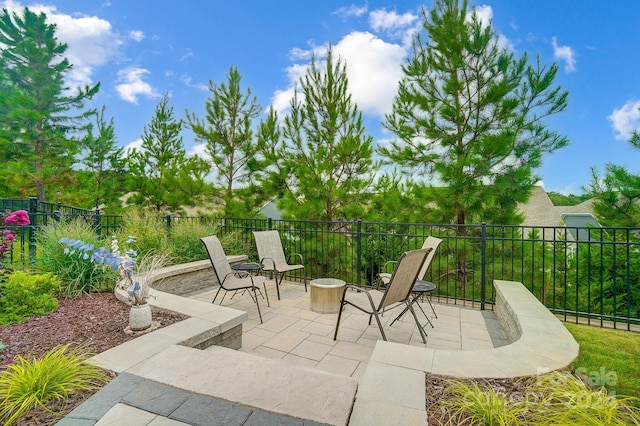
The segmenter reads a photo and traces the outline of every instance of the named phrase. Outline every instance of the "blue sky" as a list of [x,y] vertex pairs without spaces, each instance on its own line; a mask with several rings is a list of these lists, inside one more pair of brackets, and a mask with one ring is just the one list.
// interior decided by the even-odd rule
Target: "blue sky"
[[[294,82],[304,71],[313,50],[320,56],[329,42],[346,63],[353,98],[365,115],[367,130],[379,145],[386,143],[394,136],[382,128],[383,113],[389,112],[401,73],[400,66],[408,54],[411,35],[421,23],[419,12],[421,7],[431,8],[432,1],[366,1],[362,2],[273,0],[196,1],[134,0],[59,0],[39,3],[11,0],[0,0],[2,7],[15,11],[27,6],[36,11],[44,11],[57,26],[57,38],[69,44],[68,58],[75,65],[68,84],[101,83],[101,91],[91,106],[107,105],[106,115],[114,118],[118,143],[124,146],[135,146],[153,115],[154,109],[163,94],[169,93],[176,117],[183,118],[187,109],[203,118],[209,82],[223,83],[230,66],[236,66],[243,77],[243,87],[250,88],[265,111],[270,104],[285,113]],[[583,0],[579,2],[556,0],[488,0],[475,2],[483,19],[491,19],[505,46],[519,54],[526,52],[533,58],[539,54],[543,63],[557,62],[561,69],[556,81],[570,93],[568,110],[547,120],[550,127],[569,137],[570,145],[546,157],[539,171],[545,190],[579,194],[590,181],[590,166],[596,166],[601,172],[607,163],[627,165],[632,172],[640,172],[640,152],[634,151],[627,142],[633,129],[640,128],[640,74],[638,41],[640,37],[640,2],[633,0]],[[185,148],[192,153],[204,153],[189,131],[183,131]]]

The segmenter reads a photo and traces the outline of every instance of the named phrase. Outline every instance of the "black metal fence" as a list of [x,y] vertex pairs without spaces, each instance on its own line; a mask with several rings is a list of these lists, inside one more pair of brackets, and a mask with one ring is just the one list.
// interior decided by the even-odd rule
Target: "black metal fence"
[[[305,221],[258,219],[164,216],[169,237],[174,223],[205,223],[216,227],[220,235],[233,233],[248,246],[254,247],[253,230],[279,230],[286,253],[300,253],[304,257],[307,277],[336,277],[358,286],[371,286],[387,261],[397,260],[403,251],[421,247],[426,237],[431,235],[443,239],[426,278],[438,285],[434,296],[452,303],[476,304],[482,308],[491,308],[495,299],[493,280],[508,280],[521,282],[552,311],[565,319],[629,329],[640,323],[640,228],[597,228],[533,227],[478,224],[464,226],[439,224],[383,223],[353,221]],[[26,228],[13,254],[20,260],[27,261],[26,251],[35,256],[35,232],[50,221],[80,216],[93,222],[98,233],[107,233],[120,225],[122,218],[54,204],[40,208],[32,201],[26,205],[33,223]],[[14,210],[24,205],[5,204],[2,200],[2,207]],[[256,260],[254,251],[248,255]]]

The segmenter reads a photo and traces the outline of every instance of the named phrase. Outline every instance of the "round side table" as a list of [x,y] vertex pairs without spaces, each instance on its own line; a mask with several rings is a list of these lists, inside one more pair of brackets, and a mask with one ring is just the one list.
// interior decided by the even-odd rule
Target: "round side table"
[[339,279],[329,278],[321,278],[310,281],[310,310],[317,313],[338,313],[340,308],[340,303],[346,283],[345,281]]

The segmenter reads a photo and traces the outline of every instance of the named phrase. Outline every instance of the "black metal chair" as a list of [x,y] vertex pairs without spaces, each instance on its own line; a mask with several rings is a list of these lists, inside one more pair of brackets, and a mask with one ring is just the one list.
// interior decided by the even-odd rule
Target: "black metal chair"
[[[383,338],[387,340],[381,323],[380,316],[384,310],[404,304],[413,316],[423,341],[426,345],[426,335],[416,315],[410,302],[411,292],[427,256],[432,250],[424,250],[420,249],[404,253],[399,260],[384,292],[377,290],[365,290],[360,287],[350,285],[346,286],[342,297],[333,340],[337,339],[338,330],[344,306],[348,304],[369,315],[369,325],[374,315]],[[356,290],[350,293],[349,290]]]

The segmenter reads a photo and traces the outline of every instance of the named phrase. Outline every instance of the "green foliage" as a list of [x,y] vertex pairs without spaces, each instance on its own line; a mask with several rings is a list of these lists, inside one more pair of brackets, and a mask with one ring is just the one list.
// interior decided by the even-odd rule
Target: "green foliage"
[[36,14],[26,7],[20,15],[5,8],[0,13],[0,63],[3,84],[8,87],[9,102],[3,105],[4,113],[0,115],[0,126],[3,130],[4,137],[0,138],[0,154],[3,164],[7,161],[11,167],[3,169],[4,175],[1,180],[7,179],[13,188],[18,187],[22,193],[33,193],[34,187],[40,201],[45,201],[45,187],[61,187],[68,183],[69,173],[78,149],[78,141],[73,139],[74,132],[83,130],[86,118],[93,114],[92,110],[83,111],[84,103],[95,96],[99,89],[99,84],[71,91],[65,86],[65,79],[73,67],[65,56],[67,45],[59,42],[55,35],[55,25],[46,22],[45,13]]
[[634,405],[639,401],[635,397],[618,397],[609,393],[603,388],[593,389],[589,387],[578,377],[564,372],[552,372],[526,380],[526,389],[522,396],[509,395],[484,385],[480,386],[475,382],[462,379],[452,380],[446,390],[448,398],[443,398],[438,408],[445,412],[450,421],[474,425],[546,425],[550,424],[559,425],[640,425],[640,414]]
[[553,86],[558,69],[556,63],[549,67],[541,65],[539,59],[531,66],[526,54],[518,58],[502,46],[490,23],[482,23],[464,0],[436,0],[429,14],[423,10],[423,34],[418,34],[414,40],[412,53],[403,67],[404,76],[400,83],[391,114],[386,116],[384,125],[398,137],[389,147],[382,147],[379,152],[411,175],[419,174],[437,181],[442,188],[433,208],[443,223],[479,223],[518,224],[522,219],[517,210],[517,203],[525,201],[538,178],[532,172],[542,164],[542,156],[566,145],[569,140],[545,127],[543,119],[566,108],[568,94]]
[[161,220],[157,213],[137,208],[129,208],[124,214],[121,227],[116,234],[119,242],[127,241],[128,236],[134,236],[136,240],[135,244],[130,248],[136,250],[139,256],[150,254],[162,254],[173,255],[168,244],[166,223]]
[[[169,244],[172,254],[172,258],[176,264],[191,262],[199,260],[208,259],[208,255],[204,246],[201,242],[200,238],[211,235],[218,235],[218,227],[213,225],[208,225],[191,221],[179,221],[172,224],[169,239]],[[228,240],[228,237],[223,238]]]
[[439,405],[439,409],[445,411],[449,417],[457,423],[473,425],[502,426],[519,424],[526,409],[523,405],[510,403],[509,395],[499,393],[489,387],[485,388],[472,381],[452,381],[447,388],[448,397]]
[[270,172],[260,178],[272,186],[280,184],[285,188],[279,205],[288,217],[299,219],[340,220],[360,218],[364,214],[375,174],[379,168],[377,162],[373,160],[373,138],[366,134],[361,113],[349,94],[346,66],[341,60],[335,60],[330,45],[323,69],[321,69],[316,58],[312,56],[311,65],[301,81],[301,98],[296,91],[291,102],[291,111],[284,119],[282,130],[277,126],[277,116],[272,112],[262,127],[259,140],[262,154],[273,163]]
[[86,191],[90,206],[101,209],[102,213],[107,212],[119,211],[120,201],[119,197],[124,195],[124,174],[125,170],[124,149],[117,146],[113,117],[107,122],[104,116],[105,107],[97,114],[95,126],[98,134],[93,135],[94,125],[90,125],[86,135],[82,142],[82,155],[81,163],[86,169],[91,178],[83,187]]
[[51,272],[60,279],[62,286],[61,293],[67,295],[72,295],[113,289],[117,279],[117,273],[107,267],[92,262],[90,257],[86,257],[79,253],[69,254],[65,253],[65,247],[58,241],[62,238],[81,240],[96,247],[110,247],[110,239],[100,239],[88,223],[79,219],[50,224],[38,230],[37,237],[38,250],[40,254],[38,266],[40,270]]
[[169,98],[166,94],[155,108],[155,114],[149,125],[144,127],[141,150],[134,149],[129,155],[129,164],[133,194],[128,201],[139,206],[151,208],[157,213],[175,212],[180,211],[181,206],[191,205],[208,190],[204,180],[209,171],[207,165],[197,157],[187,158],[180,133],[182,129],[182,120],[174,118],[173,107],[169,106]]
[[547,194],[554,205],[555,206],[572,206],[580,204],[585,201],[589,200],[592,197],[588,194],[575,195],[573,194],[566,195],[551,191],[550,190]]
[[[580,345],[579,357],[574,361],[574,371],[578,374],[587,378],[596,386],[604,386],[612,393],[619,395],[624,395],[640,397],[640,371],[637,367],[640,363],[640,334],[626,331],[609,329],[578,324],[565,323],[566,327]],[[634,405],[640,409],[640,404],[637,400]]]
[[50,313],[56,310],[58,306],[58,302],[55,296],[60,290],[60,282],[53,274],[49,273],[37,275],[33,275],[22,272],[14,272],[3,277],[2,282],[2,291],[4,294],[0,299],[0,325],[8,325],[12,323],[20,323],[30,316],[43,315]]
[[105,383],[109,380],[105,372],[87,362],[89,354],[81,348],[70,349],[66,344],[48,352],[41,358],[26,359],[20,356],[0,374],[0,420],[6,425],[14,424],[23,414],[37,407],[53,413],[49,406],[56,401],[66,401],[70,395],[78,391],[98,389],[98,383]]
[[544,395],[539,409],[532,414],[546,424],[575,425],[591,425],[595,426],[604,425],[615,425],[619,426],[632,425],[640,425],[640,412],[635,406],[640,400],[635,397],[623,397],[608,393],[604,387],[593,389],[589,387],[578,377],[574,375],[560,372],[555,372],[540,376],[529,388],[529,392],[535,395]]
[[240,191],[238,187],[249,182],[251,175],[250,162],[254,161],[258,148],[253,139],[253,120],[257,118],[261,108],[249,88],[244,93],[241,87],[242,77],[237,68],[232,66],[227,73],[227,82],[217,85],[210,81],[209,86],[210,95],[205,104],[206,115],[204,120],[187,111],[187,124],[194,133],[197,140],[204,142],[212,163],[218,185],[222,194],[225,217],[248,217],[254,210],[256,200]]
[[612,164],[607,164],[605,176],[599,176],[596,168],[592,168],[592,180],[588,189],[589,193],[594,199],[593,209],[599,222],[605,226],[634,227],[640,226],[640,175],[631,173],[627,168]]

